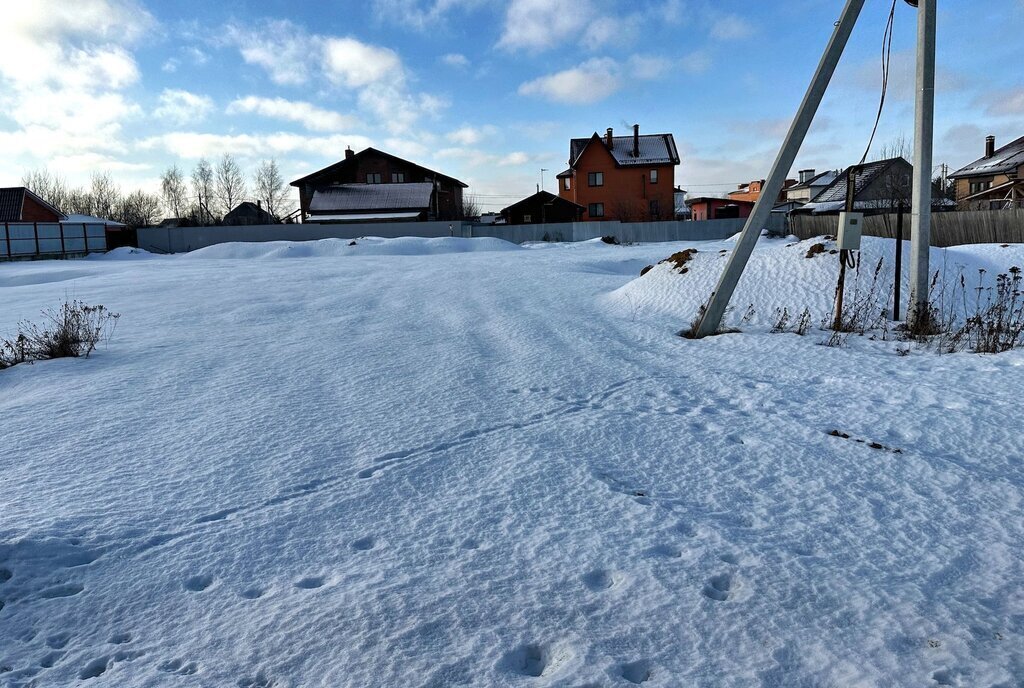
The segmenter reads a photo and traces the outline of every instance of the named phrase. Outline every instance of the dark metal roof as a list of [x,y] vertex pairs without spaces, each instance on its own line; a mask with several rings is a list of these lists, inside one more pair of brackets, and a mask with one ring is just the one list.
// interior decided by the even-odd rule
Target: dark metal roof
[[468,188],[467,184],[459,180],[377,149],[370,147],[356,153],[351,157],[342,160],[294,181],[289,185],[298,187],[305,183],[314,181],[318,178],[350,165],[355,165],[360,157],[377,154],[389,158],[401,164],[422,170],[427,177],[453,182],[464,188]]
[[949,175],[951,179],[979,176],[990,176],[1013,171],[1024,164],[1024,136],[996,150],[992,156],[979,159]]
[[[634,136],[620,136],[612,138],[612,147],[609,151],[619,167],[661,165],[677,165],[680,161],[677,149],[672,134],[639,135],[639,156],[633,156]],[[606,140],[595,132],[590,138],[570,139],[570,168],[575,167],[585,149],[596,140],[608,150]]]
[[836,177],[839,173],[836,171],[828,170],[812,177],[804,182],[800,182],[795,185],[786,188],[785,191],[791,191],[806,188],[811,188],[817,186],[824,186],[830,184]]
[[13,188],[0,188],[0,222],[16,222],[21,220],[25,189],[24,187],[15,187]]
[[571,206],[579,210],[586,210],[583,206],[551,193],[547,191],[540,191],[501,210],[501,214],[509,213],[520,206],[539,201],[545,204],[554,204]]
[[[856,176],[854,193],[855,199],[881,175],[894,165],[903,162],[910,168],[910,163],[900,157],[867,163],[861,166],[859,174]],[[847,197],[847,183],[848,175],[847,170],[843,170],[835,180],[812,199],[812,203],[822,203],[840,201],[845,201]]]
[[354,184],[343,184],[315,191],[310,204],[310,213],[329,213],[341,211],[348,211],[429,209],[435,184],[428,182],[414,183]]

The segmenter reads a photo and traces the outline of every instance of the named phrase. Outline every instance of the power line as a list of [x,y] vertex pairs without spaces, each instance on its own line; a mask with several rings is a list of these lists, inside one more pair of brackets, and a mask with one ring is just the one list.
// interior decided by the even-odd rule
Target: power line
[[866,148],[859,164],[863,165],[865,163],[878,130],[886,99],[893,39],[895,14],[898,0],[893,0],[882,41],[882,85],[879,105],[874,125]]

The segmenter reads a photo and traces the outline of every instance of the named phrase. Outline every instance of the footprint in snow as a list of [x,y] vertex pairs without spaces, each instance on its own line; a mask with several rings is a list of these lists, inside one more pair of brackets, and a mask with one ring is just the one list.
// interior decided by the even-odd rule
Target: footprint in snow
[[325,578],[321,576],[309,576],[301,579],[295,583],[295,587],[302,589],[315,589],[323,586],[325,582]]
[[245,590],[238,594],[243,598],[249,600],[253,600],[258,599],[264,595],[266,591],[262,588],[257,587],[253,587]]
[[738,587],[738,583],[734,579],[732,575],[727,573],[723,573],[712,577],[704,587],[703,594],[711,600],[723,602],[728,600]]
[[372,549],[375,547],[376,541],[374,537],[370,536],[367,536],[354,540],[351,544],[352,549],[359,551],[367,551]]
[[653,675],[653,671],[651,662],[644,660],[641,660],[623,664],[619,667],[621,676],[627,681],[634,684],[641,684],[651,679]]
[[124,644],[131,642],[132,638],[131,634],[126,632],[115,633],[108,641],[111,644],[119,645]]
[[683,553],[681,548],[670,544],[660,544],[649,548],[645,552],[647,556],[654,558],[676,559],[681,558]]
[[274,681],[268,677],[262,672],[262,671],[251,677],[244,677],[238,680],[237,684],[238,688],[270,688],[274,685]]
[[5,583],[13,577],[13,573],[9,570],[5,568],[0,568],[0,584]]
[[583,575],[582,580],[585,586],[590,590],[594,592],[600,592],[611,588],[618,582],[617,577],[613,572],[605,569],[596,569]]
[[198,666],[196,662],[187,662],[182,659],[166,660],[159,664],[157,668],[162,672],[185,676],[194,674],[198,672]]
[[110,666],[111,662],[111,657],[100,657],[89,662],[79,673],[79,679],[86,680],[96,678],[100,676],[106,672]]
[[49,636],[46,640],[46,645],[52,649],[63,649],[68,643],[71,636],[67,633],[61,633]]
[[84,591],[84,585],[74,584],[67,584],[54,586],[43,590],[40,594],[40,598],[45,599],[54,599],[74,596],[79,594]]
[[53,668],[67,653],[63,651],[51,651],[42,657],[39,662],[39,666],[42,668]]
[[184,587],[187,591],[199,593],[206,590],[214,583],[214,577],[209,575],[197,575],[189,578],[184,582]]

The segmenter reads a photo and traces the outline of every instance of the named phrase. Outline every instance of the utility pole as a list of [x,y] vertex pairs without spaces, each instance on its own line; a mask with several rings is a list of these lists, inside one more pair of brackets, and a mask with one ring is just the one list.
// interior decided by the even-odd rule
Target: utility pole
[[715,290],[711,295],[694,335],[699,338],[714,334],[718,330],[727,307],[767,219],[806,136],[864,5],[866,0],[848,0],[789,131],[768,178],[738,240]]
[[936,0],[918,0],[918,34],[917,83],[915,126],[914,172],[911,223],[910,303],[907,314],[907,325],[912,330],[928,327],[929,271],[932,190],[931,177],[933,157],[936,45]]
[[544,173],[549,170],[546,168],[541,168],[540,170],[541,176],[541,180],[540,189],[544,189]]

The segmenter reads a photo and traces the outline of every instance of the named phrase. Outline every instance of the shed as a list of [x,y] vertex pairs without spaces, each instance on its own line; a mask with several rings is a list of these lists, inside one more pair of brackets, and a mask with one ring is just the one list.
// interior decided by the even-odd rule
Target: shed
[[510,225],[558,223],[573,222],[579,221],[586,209],[582,206],[546,191],[540,191],[502,210],[500,215],[505,219],[505,223]]

